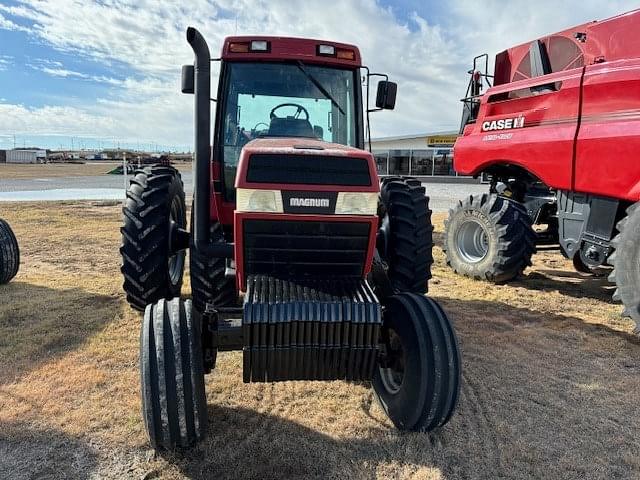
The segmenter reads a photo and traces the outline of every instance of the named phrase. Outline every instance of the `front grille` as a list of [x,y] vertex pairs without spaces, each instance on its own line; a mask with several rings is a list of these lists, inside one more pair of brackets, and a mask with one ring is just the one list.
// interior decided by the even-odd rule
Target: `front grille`
[[336,156],[271,154],[255,154],[250,156],[246,181],[255,183],[296,184],[316,185],[371,186],[371,180],[368,163],[365,159]]
[[245,275],[258,274],[274,275],[280,278],[323,277],[345,276],[350,277],[362,277],[369,239],[370,224],[363,222],[276,221],[268,220],[243,220],[244,260]]

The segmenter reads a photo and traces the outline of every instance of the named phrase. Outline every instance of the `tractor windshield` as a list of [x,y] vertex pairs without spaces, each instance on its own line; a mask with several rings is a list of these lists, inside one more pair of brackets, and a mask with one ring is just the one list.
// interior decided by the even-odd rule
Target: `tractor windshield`
[[281,137],[299,137],[316,139],[358,147],[358,137],[356,128],[359,96],[359,74],[357,70],[348,70],[298,63],[227,63],[223,80],[225,94],[220,107],[223,113],[218,118],[221,123],[217,141],[222,147],[226,196],[228,200],[233,200],[236,169],[242,147],[251,140],[258,138]]

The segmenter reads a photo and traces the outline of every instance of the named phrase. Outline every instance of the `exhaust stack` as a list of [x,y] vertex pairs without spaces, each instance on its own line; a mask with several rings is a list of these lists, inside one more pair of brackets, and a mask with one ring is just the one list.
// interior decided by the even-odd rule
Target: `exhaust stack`
[[186,34],[187,41],[192,47],[195,57],[194,95],[195,99],[194,111],[195,119],[195,159],[193,171],[194,181],[194,189],[193,214],[194,224],[192,225],[194,242],[197,249],[206,250],[209,242],[211,193],[210,168],[211,110],[210,106],[211,78],[210,66],[211,62],[210,52],[206,41],[199,31],[192,27],[188,27]]

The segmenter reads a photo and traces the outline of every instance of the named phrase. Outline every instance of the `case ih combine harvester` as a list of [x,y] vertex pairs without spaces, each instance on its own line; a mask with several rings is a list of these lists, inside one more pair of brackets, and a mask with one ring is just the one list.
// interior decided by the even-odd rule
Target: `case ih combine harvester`
[[0,218],[0,285],[5,284],[15,277],[18,272],[20,263],[20,255],[17,240],[9,224]]
[[[187,231],[185,199],[179,172],[170,167],[148,167],[135,174],[127,195],[122,247],[124,287],[131,306],[145,310],[141,336],[141,377],[144,420],[153,446],[165,448],[188,445],[204,436],[207,424],[204,373],[214,370],[218,350],[243,350],[244,382],[268,382],[290,380],[371,380],[381,404],[395,425],[403,430],[428,431],[447,423],[455,408],[459,392],[460,358],[453,327],[439,304],[424,296],[431,266],[432,228],[425,190],[415,179],[395,177],[379,183],[372,155],[364,150],[364,122],[361,72],[366,71],[367,98],[370,77],[355,46],[313,40],[267,37],[233,37],[223,43],[212,149],[210,145],[210,53],[204,38],[191,27],[186,37],[195,54],[195,66],[183,66],[183,93],[195,93],[195,132],[194,193],[191,232]],[[383,78],[377,89],[376,109],[394,108],[396,85]],[[192,301],[179,299],[187,249],[190,254]]]
[[[614,298],[624,303],[624,314],[636,321],[636,332],[640,326],[640,155],[640,10],[606,20],[584,24],[507,50],[496,55],[494,76],[487,75],[488,55],[475,58],[464,106],[461,136],[455,144],[455,170],[463,175],[487,175],[491,182],[489,194],[467,198],[451,211],[446,225],[445,246],[448,262],[457,272],[474,278],[500,282],[510,281],[529,266],[537,244],[559,244],[563,254],[572,259],[578,270],[588,272],[606,264],[614,266],[609,279],[618,286]],[[547,226],[545,230],[535,233],[531,224]],[[482,95],[484,84],[491,87]]]

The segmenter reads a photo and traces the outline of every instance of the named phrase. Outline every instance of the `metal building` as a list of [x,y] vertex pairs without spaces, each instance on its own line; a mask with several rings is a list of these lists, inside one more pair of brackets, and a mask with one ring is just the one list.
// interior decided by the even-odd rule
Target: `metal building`
[[37,163],[46,163],[47,159],[47,154],[46,150],[7,150],[6,153],[6,163],[36,164]]
[[462,180],[453,169],[453,146],[458,135],[457,132],[446,131],[446,132],[429,133],[401,136],[372,138],[371,144],[377,167],[379,176],[392,175],[409,175],[419,177],[425,180],[436,177],[444,181]]

